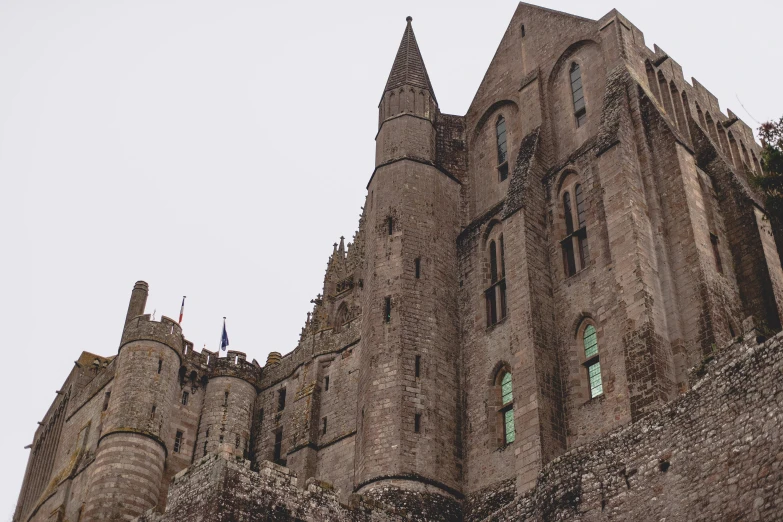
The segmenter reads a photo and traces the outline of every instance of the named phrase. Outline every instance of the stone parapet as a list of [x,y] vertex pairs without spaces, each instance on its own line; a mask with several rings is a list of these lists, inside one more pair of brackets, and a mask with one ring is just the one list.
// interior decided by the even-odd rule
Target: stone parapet
[[120,351],[126,345],[135,341],[156,341],[169,347],[176,352],[178,356],[182,359],[183,347],[184,339],[183,339],[181,326],[175,321],[167,317],[163,316],[159,322],[151,320],[150,314],[135,317],[127,322],[122,337],[120,345]]

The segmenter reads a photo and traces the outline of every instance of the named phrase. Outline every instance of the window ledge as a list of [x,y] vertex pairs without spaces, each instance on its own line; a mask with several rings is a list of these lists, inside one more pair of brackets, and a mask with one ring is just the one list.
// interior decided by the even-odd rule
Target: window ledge
[[594,397],[588,400],[581,405],[580,408],[586,408],[603,403],[606,399],[606,395],[607,394],[603,393],[602,394],[596,397]]
[[486,333],[498,327],[503,324],[507,321],[509,316],[508,317],[508,313],[504,318],[500,319],[499,321],[492,325],[487,326],[485,329]]
[[501,453],[505,451],[515,443],[513,442],[509,443],[505,443],[498,447],[495,451],[497,452],[501,452]]

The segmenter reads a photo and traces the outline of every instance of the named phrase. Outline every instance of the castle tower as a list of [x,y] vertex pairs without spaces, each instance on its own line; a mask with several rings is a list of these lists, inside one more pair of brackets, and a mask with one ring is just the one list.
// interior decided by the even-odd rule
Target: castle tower
[[[116,371],[106,412],[104,430],[100,436],[90,478],[90,491],[84,513],[84,521],[107,521],[132,519],[158,504],[165,462],[173,440],[169,422],[170,410],[178,399],[178,372],[181,365],[183,340],[180,326],[175,321],[163,316],[160,322],[151,321],[149,315],[137,315],[146,300],[146,283],[136,283],[128,311],[133,317],[126,323],[116,361]],[[143,291],[143,300],[139,294]]]
[[376,141],[376,167],[368,185],[367,219],[362,304],[363,313],[359,387],[359,419],[355,489],[369,496],[380,485],[427,492],[453,498],[460,496],[461,465],[458,404],[458,376],[457,273],[456,238],[459,227],[459,181],[436,165],[436,128],[439,108],[409,19],[379,107],[379,129]]
[[256,385],[260,376],[260,368],[248,363],[244,352],[228,351],[226,357],[222,358],[215,357],[210,360],[209,380],[206,387],[195,452],[194,456],[196,460],[211,452],[217,452],[221,445],[230,445],[236,455],[248,458],[250,447],[250,440],[253,410],[257,393]]

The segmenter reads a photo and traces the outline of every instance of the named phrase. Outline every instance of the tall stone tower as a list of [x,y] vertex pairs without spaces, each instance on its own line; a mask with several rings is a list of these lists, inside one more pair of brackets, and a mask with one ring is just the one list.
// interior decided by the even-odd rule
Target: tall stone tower
[[182,361],[183,338],[179,324],[164,316],[160,322],[151,321],[149,315],[143,315],[147,292],[147,283],[137,282],[132,294],[125,326],[117,357],[114,381],[106,408],[104,429],[100,436],[91,473],[89,495],[84,511],[84,520],[128,520],[159,504],[164,467],[169,450],[167,443],[171,438],[170,412],[178,397],[177,377]]
[[379,106],[379,129],[376,140],[376,167],[368,185],[366,252],[363,287],[362,349],[359,382],[359,437],[357,446],[356,489],[369,495],[380,485],[389,485],[406,490],[426,490],[447,496],[460,496],[461,461],[459,428],[457,290],[456,238],[459,230],[459,182],[436,166],[436,121],[439,116],[437,102],[409,19]]

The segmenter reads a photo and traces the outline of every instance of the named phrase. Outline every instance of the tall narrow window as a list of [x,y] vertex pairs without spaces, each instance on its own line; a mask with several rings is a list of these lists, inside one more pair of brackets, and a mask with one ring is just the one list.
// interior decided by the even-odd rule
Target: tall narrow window
[[583,90],[581,70],[579,64],[573,63],[570,70],[570,76],[571,86],[574,108],[574,113],[576,120],[577,127],[581,127],[586,121],[586,108]]
[[276,464],[285,466],[285,462],[282,458],[282,442],[283,436],[282,429],[275,431],[275,439],[273,453],[273,460]]
[[105,393],[102,411],[106,411],[108,408],[111,392],[109,391]]
[[580,270],[586,268],[589,262],[589,252],[587,236],[587,204],[582,185],[575,175],[570,175],[564,184],[562,199],[562,207],[565,237],[561,241],[563,256],[564,271],[567,277],[574,275]]
[[241,439],[239,434],[236,434],[235,439],[235,448],[237,448],[238,449],[240,447]]
[[507,136],[506,123],[504,117],[499,115],[496,125],[497,150],[498,164],[499,180],[504,181],[508,176],[509,171],[507,157]]
[[418,279],[420,278],[420,274],[421,258],[416,258],[415,261],[415,278]]
[[389,296],[385,297],[384,312],[384,320],[386,323],[390,323],[391,317],[391,298],[392,297]]
[[225,407],[229,406],[228,405],[229,392],[227,390],[224,394],[224,401],[223,406]]
[[330,382],[330,378],[329,376],[325,376],[324,381],[324,391],[328,391],[329,389]]
[[174,453],[179,453],[181,449],[182,442],[183,436],[183,432],[178,430],[176,433],[173,449]]
[[501,402],[501,406],[499,411],[503,428],[503,441],[504,445],[514,442],[515,438],[514,412],[513,407],[513,394],[512,377],[510,372],[504,370],[499,379]]
[[506,316],[506,294],[505,273],[504,250],[503,234],[496,235],[492,235],[497,238],[489,241],[488,248],[489,253],[490,285],[485,292],[485,296],[487,316],[487,327],[496,324]]
[[322,433],[324,436],[327,432],[327,417],[323,417],[322,422]]
[[264,418],[264,408],[260,409],[258,419],[258,424],[259,428],[262,427]]
[[187,391],[183,391],[182,398],[182,405],[186,405],[187,407],[189,400],[189,394]]
[[390,237],[393,233],[393,219],[392,217],[388,217],[387,220],[387,224],[388,234]]
[[203,456],[206,456],[207,452],[207,447],[208,441],[205,440],[203,446]]
[[571,197],[569,192],[565,192],[563,196],[563,210],[565,219],[566,231],[567,237],[561,242],[563,249],[564,265],[567,277],[576,273],[576,266],[575,259],[572,236],[573,234],[573,219],[572,212]]
[[159,359],[159,361],[157,373],[160,374],[162,370],[162,359]]
[[287,389],[283,388],[278,391],[278,412],[283,411],[285,407],[286,403],[286,390]]
[[723,267],[719,249],[719,240],[717,235],[710,233],[710,237],[712,248],[713,253],[717,269],[719,273],[723,273]]
[[415,369],[414,367],[415,373],[415,377],[418,378],[420,377],[421,361],[421,356],[416,354],[415,359]]
[[589,323],[584,330],[583,335],[583,343],[585,359],[585,366],[587,371],[590,397],[591,399],[599,396],[603,394],[601,371],[599,359],[596,327]]
[[420,413],[416,413],[414,419],[414,432],[416,433],[420,433],[421,425],[421,415]]

